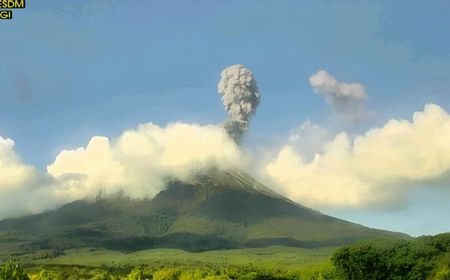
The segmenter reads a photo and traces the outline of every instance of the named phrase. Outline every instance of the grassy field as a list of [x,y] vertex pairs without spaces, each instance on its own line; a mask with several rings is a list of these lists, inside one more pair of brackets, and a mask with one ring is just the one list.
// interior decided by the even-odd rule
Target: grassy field
[[99,266],[113,267],[120,266],[134,266],[142,264],[149,265],[193,265],[191,266],[206,265],[215,267],[238,266],[253,266],[256,268],[269,268],[286,269],[288,270],[306,266],[319,265],[329,262],[330,257],[336,248],[307,249],[275,246],[273,247],[249,249],[241,249],[210,251],[198,253],[192,253],[176,249],[155,249],[126,253],[101,249],[95,249],[87,248],[66,250],[65,255],[59,256],[55,258],[47,258],[31,261],[32,264],[39,265],[66,265]]
[[[246,279],[250,280],[265,279],[338,279],[330,259],[336,248],[307,249],[278,246],[263,248],[239,249],[208,251],[197,253],[188,252],[177,249],[152,249],[127,253],[103,249],[88,248],[70,249],[65,251],[63,255],[55,257],[42,257],[48,254],[44,251],[19,256],[14,262],[20,263],[24,268],[24,272],[31,280],[94,279],[125,280],[143,279],[166,280],[234,279]],[[12,268],[17,269],[16,265],[12,264]]]

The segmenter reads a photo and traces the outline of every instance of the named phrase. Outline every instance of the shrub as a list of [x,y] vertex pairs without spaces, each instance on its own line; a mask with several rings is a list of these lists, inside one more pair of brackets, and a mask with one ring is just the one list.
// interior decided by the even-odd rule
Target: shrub
[[27,274],[24,271],[21,265],[17,262],[11,260],[2,264],[0,268],[0,280],[28,280],[29,278]]
[[140,267],[135,267],[130,273],[126,279],[129,280],[148,280],[153,279],[153,278],[152,274],[146,271],[145,270],[144,268]]
[[50,271],[45,269],[41,269],[37,274],[32,276],[31,280],[64,280],[67,278],[60,272]]
[[[436,267],[439,266],[438,261],[444,255],[450,251],[450,234],[440,234],[442,235],[421,237],[413,240],[383,240],[364,242],[342,248],[336,251],[332,258],[333,262],[345,279],[360,280],[368,279],[379,280],[392,280],[401,279],[418,280],[429,279]],[[440,274],[445,276],[446,270],[445,265],[442,265]]]
[[99,271],[101,272],[97,272],[92,278],[92,280],[112,280],[114,279],[109,273],[104,271]]
[[450,252],[448,253],[447,253],[441,258],[437,261],[437,265],[430,278],[430,280],[449,280],[450,278]]

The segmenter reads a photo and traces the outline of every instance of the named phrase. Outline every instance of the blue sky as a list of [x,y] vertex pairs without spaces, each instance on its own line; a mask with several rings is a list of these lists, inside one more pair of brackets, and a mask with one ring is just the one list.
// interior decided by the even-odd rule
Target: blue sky
[[[274,145],[287,137],[292,129],[307,120],[340,131],[361,132],[395,118],[410,119],[413,112],[422,110],[425,103],[435,103],[450,112],[450,2],[444,0],[424,1],[216,1],[74,0],[70,1],[30,0],[25,10],[16,10],[13,20],[0,22],[0,96],[0,136],[14,138],[16,151],[24,161],[43,170],[61,150],[85,146],[92,135],[117,136],[124,130],[149,121],[162,125],[174,121],[192,122],[204,124],[221,122],[225,115],[217,90],[221,70],[230,64],[241,63],[251,69],[258,81],[262,100],[242,145],[250,149],[255,146]],[[366,225],[407,232],[416,235],[450,230],[448,219],[450,191],[445,190],[437,195],[434,191],[412,192],[409,206],[401,210],[322,210]],[[308,78],[322,68],[340,80],[363,83],[369,96],[367,106],[376,115],[368,122],[357,125],[335,123],[330,107],[311,88]]]

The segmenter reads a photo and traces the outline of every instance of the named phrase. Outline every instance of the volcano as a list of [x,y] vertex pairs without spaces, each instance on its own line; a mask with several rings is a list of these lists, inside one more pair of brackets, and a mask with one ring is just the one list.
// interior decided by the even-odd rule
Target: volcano
[[55,210],[28,216],[0,221],[0,250],[12,254],[23,254],[31,251],[51,249],[55,251],[62,251],[70,248],[89,247],[98,247],[124,251],[133,251],[154,248],[177,248],[194,252],[219,249],[272,246],[277,245],[309,248],[344,245],[363,239],[390,237],[405,237],[406,235],[366,227],[329,216],[294,202],[274,192],[244,172],[212,170],[202,175],[198,175],[187,181],[171,180],[167,182],[167,188],[152,199],[131,199],[122,194],[88,200],[78,200],[62,206]]

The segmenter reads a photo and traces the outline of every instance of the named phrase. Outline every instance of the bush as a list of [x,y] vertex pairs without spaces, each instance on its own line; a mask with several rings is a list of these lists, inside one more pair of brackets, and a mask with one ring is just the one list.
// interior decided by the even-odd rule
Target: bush
[[103,271],[99,272],[97,272],[92,278],[92,280],[111,280],[115,279],[114,277],[110,275],[110,273]]
[[31,280],[65,280],[66,278],[63,274],[62,272],[58,272],[46,270],[47,269],[41,269],[37,274],[32,276]]
[[135,267],[130,273],[126,279],[129,280],[148,280],[153,279],[153,275],[145,270],[144,268],[140,267]]
[[430,278],[430,280],[449,280],[450,278],[450,252],[448,253],[447,253],[441,258],[437,261],[437,265]]
[[153,278],[155,280],[178,280],[179,277],[181,273],[181,271],[177,269],[173,268],[163,268],[159,270],[158,269],[155,273],[154,271]]
[[11,260],[2,264],[0,268],[0,280],[28,280],[29,278],[27,274],[24,271],[22,267],[19,263],[18,263]]

